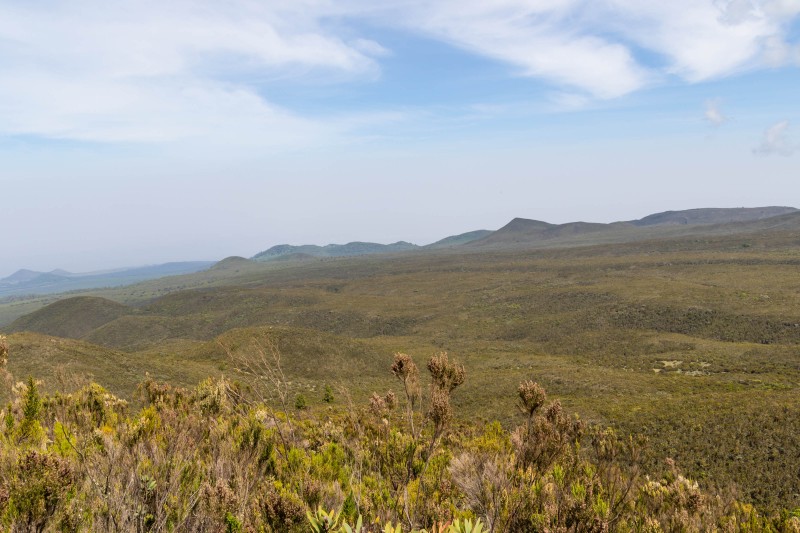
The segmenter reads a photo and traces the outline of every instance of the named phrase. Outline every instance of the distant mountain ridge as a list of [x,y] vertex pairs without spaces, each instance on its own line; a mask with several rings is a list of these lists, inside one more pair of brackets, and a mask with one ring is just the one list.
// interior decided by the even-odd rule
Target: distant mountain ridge
[[[326,253],[330,257],[345,257],[349,254],[369,255],[395,251],[415,256],[424,263],[426,254],[482,254],[491,258],[495,252],[518,251],[529,252],[545,249],[607,246],[613,250],[634,248],[640,250],[702,249],[707,245],[719,249],[720,243],[734,247],[769,246],[779,243],[796,247],[800,233],[800,210],[792,208],[756,208],[747,210],[696,210],[659,213],[638,220],[607,223],[571,222],[560,225],[517,217],[496,231],[482,230],[451,236],[426,246],[418,246],[402,241],[390,245],[356,242],[345,245],[311,246],[281,245],[270,249],[267,261],[287,261],[320,260],[309,252]],[[77,338],[91,342],[112,339],[116,347],[130,347],[153,335],[179,339],[188,324],[181,319],[162,327],[161,316],[165,310],[173,309],[172,303],[185,299],[186,309],[195,312],[236,302],[240,297],[236,291],[228,293],[228,289],[206,292],[222,280],[237,279],[256,284],[270,271],[283,275],[304,269],[299,263],[285,267],[233,255],[195,275],[176,279],[180,286],[146,307],[124,305],[93,295],[76,294],[27,313],[7,314],[8,331],[33,331],[44,334]],[[62,277],[55,273],[38,273],[29,270],[17,272],[0,282],[22,287],[42,279],[49,280]],[[210,331],[222,325],[253,326],[235,314],[225,314],[220,320],[209,324]],[[266,289],[262,316],[271,315],[270,301],[280,302],[282,297]],[[315,323],[331,319],[326,315],[313,314],[303,317]],[[334,284],[330,290],[339,291]]]
[[174,275],[190,274],[211,268],[236,270],[257,268],[257,263],[267,261],[305,261],[323,258],[350,257],[366,255],[463,249],[472,250],[512,247],[528,248],[616,243],[696,235],[754,231],[775,227],[785,230],[800,230],[800,209],[784,206],[768,206],[751,208],[705,208],[655,213],[636,220],[608,223],[574,222],[559,224],[522,218],[515,218],[498,230],[478,230],[450,236],[423,246],[404,241],[387,244],[356,241],[345,244],[311,245],[276,245],[248,259],[239,257],[229,258],[219,263],[202,261],[173,263],[108,271],[77,274],[58,269],[46,273],[22,269],[7,277],[0,279],[0,297],[53,294],[79,290],[122,286]]
[[434,249],[448,248],[465,244],[475,241],[490,235],[493,231],[489,230],[477,230],[457,235],[450,236],[423,247],[425,248]]
[[775,206],[753,208],[710,208],[692,209],[680,211],[668,211],[652,214],[640,219],[630,222],[637,226],[664,225],[713,224],[736,222],[743,222],[764,219],[796,212],[799,210],[793,207]]
[[26,269],[21,269],[13,274],[5,278],[0,279],[0,286],[4,284],[16,284],[25,283],[30,281],[44,274],[45,273],[30,270]]
[[[367,242],[353,242],[345,244],[311,245],[276,245],[250,258],[256,261],[300,261],[318,258],[347,257],[366,255],[455,248],[463,246],[478,248],[496,246],[555,245],[583,240],[590,244],[592,234],[596,235],[599,242],[620,242],[658,236],[658,231],[683,227],[687,229],[696,227],[753,222],[800,212],[797,208],[782,206],[767,206],[751,208],[702,208],[656,213],[634,220],[609,223],[573,222],[558,224],[522,218],[515,218],[498,230],[478,230],[450,236],[430,244],[422,246],[403,241],[390,244],[382,244]],[[648,228],[655,232],[647,232]]]
[[382,244],[356,241],[345,244],[329,244],[324,246],[314,245],[301,245],[297,246],[286,244],[277,245],[255,255],[252,259],[259,261],[266,261],[286,256],[301,254],[305,256],[322,258],[327,257],[344,257],[408,251],[419,248],[417,245],[403,241],[399,241],[391,244]]
[[607,223],[572,222],[561,224],[551,224],[544,221],[516,218],[503,227],[481,239],[468,243],[469,247],[479,248],[492,247],[505,247],[585,245],[626,242],[652,238],[679,237],[685,235],[721,233],[732,231],[747,232],[749,225],[754,230],[762,229],[762,222],[772,220],[791,225],[796,222],[800,228],[800,210],[792,207],[769,206],[754,208],[706,208],[656,213],[636,220]]
[[421,246],[405,241],[400,241],[389,244],[356,241],[345,244],[311,245],[295,245],[283,244],[274,246],[253,256],[252,259],[256,261],[287,260],[304,260],[316,258],[347,257],[366,255],[390,253],[398,253],[416,250],[431,249],[439,249],[457,246],[480,239],[492,233],[490,230],[478,230],[456,235],[450,236],[425,246]]
[[26,269],[22,269],[7,277],[0,279],[0,298],[9,296],[24,295],[36,295],[51,294],[76,290],[105,287],[113,287],[131,284],[167,276],[194,273],[211,267],[216,263],[207,261],[196,261],[192,262],[176,262],[140,267],[127,268],[109,271],[84,273],[73,273],[59,269],[48,272],[39,272]]

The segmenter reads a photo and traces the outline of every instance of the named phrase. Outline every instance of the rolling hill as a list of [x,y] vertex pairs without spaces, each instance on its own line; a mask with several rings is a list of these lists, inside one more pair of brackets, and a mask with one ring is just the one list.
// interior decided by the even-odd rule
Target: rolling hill
[[377,254],[394,253],[416,250],[419,246],[403,241],[385,245],[367,242],[352,242],[345,244],[329,244],[324,246],[308,245],[295,246],[286,244],[277,245],[255,255],[252,259],[258,261],[266,261],[278,259],[286,256],[327,258],[328,257],[348,257]]
[[431,249],[439,249],[448,248],[465,244],[475,241],[490,235],[494,231],[488,230],[477,230],[469,232],[457,235],[450,236],[425,246],[424,248]]
[[744,222],[764,219],[797,212],[797,208],[778,206],[747,208],[706,208],[677,211],[668,211],[654,214],[629,222],[637,226],[669,225],[719,224],[735,222]]
[[610,223],[572,222],[561,224],[552,224],[544,221],[516,218],[498,230],[478,230],[448,237],[424,246],[419,246],[403,241],[387,245],[363,242],[352,242],[344,245],[330,244],[324,246],[312,245],[295,246],[286,244],[274,246],[256,255],[251,259],[258,261],[288,260],[301,261],[316,258],[351,257],[366,255],[449,249],[467,246],[479,248],[577,246],[582,245],[631,242],[661,238],[672,238],[693,235],[756,231],[765,227],[758,222],[785,216],[799,215],[800,211],[792,207],[769,206],[753,208],[705,208],[657,213],[635,220]]
[[197,272],[209,268],[214,262],[198,261],[194,262],[177,262],[158,265],[121,269],[110,271],[77,274],[58,269],[50,272],[39,272],[23,269],[7,277],[0,280],[0,298],[18,295],[41,295],[96,288],[128,285],[144,281],[163,277]]
[[709,237],[739,234],[744,236],[762,231],[782,229],[787,231],[800,229],[800,211],[786,207],[767,207],[763,208],[703,209],[658,213],[637,220],[605,224],[599,223],[574,222],[562,224],[552,224],[541,221],[516,218],[503,227],[480,239],[466,243],[467,247],[490,249],[560,247],[630,243],[662,239],[677,239],[689,237]]
[[8,331],[27,331],[41,333],[53,336],[80,339],[97,328],[122,316],[132,313],[132,309],[122,304],[104,298],[80,296],[60,300],[20,318],[15,321],[8,327]]
[[398,390],[388,368],[393,352],[404,351],[420,359],[444,349],[465,364],[469,376],[453,406],[458,414],[510,422],[515,416],[514,394],[521,379],[534,379],[585,420],[652,437],[646,462],[656,472],[670,456],[691,476],[734,486],[746,499],[764,505],[800,506],[795,466],[800,463],[800,437],[786,424],[765,424],[764,413],[781,413],[782,419],[800,420],[798,348],[800,344],[800,212],[791,212],[774,217],[707,224],[556,224],[518,219],[481,240],[494,239],[494,244],[479,246],[480,240],[447,248],[290,262],[229,258],[203,272],[99,291],[55,302],[17,320],[9,330],[15,374],[54,379],[53,364],[65,364],[128,396],[146,371],[177,384],[191,384],[212,373],[239,377],[237,358],[277,342],[292,395],[305,394],[312,408],[324,409],[320,392],[326,384],[347,386],[355,403],[366,402],[372,391]]
[[424,246],[420,246],[404,241],[399,241],[388,245],[366,242],[352,242],[344,245],[330,244],[324,246],[312,245],[303,245],[297,246],[285,244],[277,245],[255,255],[252,259],[258,261],[287,260],[306,260],[316,258],[351,257],[379,254],[396,253],[428,249],[442,249],[454,247],[478,240],[492,233],[490,230],[477,230],[447,237],[433,243]]

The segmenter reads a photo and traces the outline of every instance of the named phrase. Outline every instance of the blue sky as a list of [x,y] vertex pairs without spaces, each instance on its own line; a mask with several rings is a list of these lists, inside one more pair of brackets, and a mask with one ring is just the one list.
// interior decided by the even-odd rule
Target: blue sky
[[82,270],[252,254],[276,244],[409,240],[423,245],[451,234],[483,228],[495,229],[517,216],[557,222],[625,220],[668,209],[800,204],[800,0],[471,0],[428,2],[412,0],[173,1],[8,1],[0,2],[0,189],[4,212],[2,277],[20,268]]

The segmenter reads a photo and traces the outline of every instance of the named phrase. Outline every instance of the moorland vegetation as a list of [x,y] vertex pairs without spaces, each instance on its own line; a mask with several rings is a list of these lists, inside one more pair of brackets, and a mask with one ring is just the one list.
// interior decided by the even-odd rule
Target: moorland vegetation
[[[121,425],[107,424],[118,435],[146,408],[161,409],[142,392],[143,383],[157,383],[184,399],[199,394],[197,387],[223,383],[229,407],[220,415],[234,425],[269,407],[291,421],[299,440],[289,443],[309,456],[318,449],[305,447],[329,422],[347,434],[339,444],[350,458],[369,448],[358,428],[390,428],[402,443],[417,442],[417,459],[424,464],[430,441],[436,440],[431,457],[447,457],[447,473],[473,440],[490,431],[508,446],[496,453],[514,468],[503,474],[514,481],[521,452],[512,437],[523,422],[517,406],[520,382],[535,381],[560,401],[564,413],[578,413],[583,425],[574,456],[595,466],[594,435],[610,427],[625,449],[637,442],[635,457],[617,465],[621,472],[637,472],[632,494],[646,480],[669,483],[680,475],[695,482],[706,503],[714,502],[701,527],[748,522],[736,513],[750,505],[760,527],[785,528],[800,505],[800,279],[799,214],[759,220],[745,232],[718,223],[705,235],[696,227],[664,227],[651,239],[591,245],[598,233],[572,234],[542,246],[526,241],[533,225],[493,234],[495,244],[391,255],[260,263],[240,258],[225,260],[206,272],[123,287],[52,297],[0,303],[0,319],[12,354],[7,367],[16,377],[40,379],[46,440],[54,441],[56,416],[50,407],[55,396],[77,398],[101,383],[105,394],[128,403],[117,412]],[[429,417],[432,377],[425,371],[418,373],[422,402],[414,405],[414,429],[410,427],[405,389],[387,367],[392,353],[431,354],[446,351],[466,367],[468,377],[448,396],[453,415],[437,440],[434,420]],[[259,396],[266,388],[250,382],[253,375],[270,376],[269,371],[251,372],[243,363],[259,351],[272,345],[281,356],[283,397]],[[442,520],[471,518],[490,528],[490,519],[459,488]],[[377,514],[357,507],[368,526],[375,520],[432,528],[431,515]],[[20,425],[23,386],[0,392],[12,406],[14,429]],[[342,499],[304,500],[307,511],[352,509]],[[398,404],[380,419],[368,407],[376,390],[385,404]],[[337,517],[354,527],[358,516],[348,511]],[[176,421],[196,408],[181,404],[187,413],[169,411]],[[279,439],[274,419],[266,428]],[[387,481],[395,490],[403,484],[392,477]],[[568,470],[565,454],[556,464]],[[392,403],[386,396],[390,389],[397,392]]]
[[566,412],[558,400],[549,401],[543,387],[532,381],[523,381],[516,391],[517,423],[509,432],[499,424],[454,424],[451,396],[466,380],[465,368],[440,352],[428,360],[429,384],[423,388],[419,369],[410,355],[397,353],[390,369],[400,392],[373,393],[367,405],[354,405],[343,388],[338,402],[328,389],[324,417],[287,409],[288,389],[275,345],[255,346],[255,357],[239,360],[245,367],[244,382],[208,378],[189,390],[149,379],[138,386],[138,408],[94,383],[67,394],[41,395],[36,379],[16,384],[7,369],[8,345],[0,338],[0,372],[14,399],[0,411],[0,527],[10,531],[301,531],[370,532],[433,531],[459,533],[503,531],[800,531],[800,513],[786,510],[768,516],[726,494],[709,492],[681,473],[672,460],[664,477],[650,477],[641,466],[642,440],[623,436],[611,428],[593,426]]

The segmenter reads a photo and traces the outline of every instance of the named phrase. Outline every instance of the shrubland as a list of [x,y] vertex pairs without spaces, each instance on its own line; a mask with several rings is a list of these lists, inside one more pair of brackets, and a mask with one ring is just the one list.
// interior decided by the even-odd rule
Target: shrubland
[[9,531],[434,531],[438,532],[535,531],[800,531],[800,510],[783,509],[765,513],[723,491],[710,490],[684,475],[670,458],[659,476],[648,471],[642,459],[648,441],[581,420],[548,396],[541,384],[527,379],[517,386],[510,428],[494,423],[467,422],[454,417],[454,402],[468,381],[468,369],[443,352],[432,355],[422,373],[411,355],[396,353],[390,366],[393,389],[373,392],[367,402],[354,402],[346,388],[326,388],[322,408],[295,409],[276,345],[256,344],[249,358],[234,356],[237,380],[211,377],[188,389],[149,379],[140,384],[135,399],[124,401],[94,382],[72,392],[43,393],[35,378],[17,383],[7,369],[8,345],[0,338],[0,361],[10,400],[0,413],[0,528]]
[[[648,439],[637,451],[638,469],[653,480],[669,479],[675,468],[697,483],[701,492],[754,506],[760,516],[772,518],[800,506],[800,292],[798,232],[684,238],[586,247],[443,251],[392,256],[266,264],[255,263],[129,287],[66,295],[63,305],[50,305],[4,328],[13,354],[8,368],[21,378],[33,375],[43,397],[73,394],[96,381],[114,396],[129,402],[125,416],[132,416],[144,406],[138,385],[149,380],[190,392],[208,377],[240,380],[249,405],[260,402],[305,423],[351,420],[349,405],[368,406],[375,390],[383,401],[391,388],[398,404],[385,419],[405,435],[434,434],[433,419],[420,420],[430,404],[415,399],[414,429],[408,423],[405,387],[387,367],[391,353],[431,354],[446,351],[467,368],[467,378],[451,393],[448,427],[436,441],[438,451],[497,421],[509,438],[522,422],[516,405],[519,383],[532,379],[560,400],[564,413],[578,413],[587,427],[580,438],[582,455],[590,448],[587,430],[612,427],[618,436],[640,435]],[[267,373],[250,370],[243,359],[257,352],[258,345],[270,361],[273,345],[281,356],[284,379],[281,395],[267,394],[250,377]],[[6,309],[16,314],[36,302],[0,303],[0,322]],[[420,363],[420,397],[430,394],[431,376]],[[11,388],[0,390],[0,404],[16,400]]]

